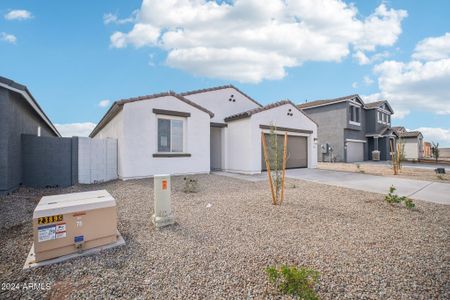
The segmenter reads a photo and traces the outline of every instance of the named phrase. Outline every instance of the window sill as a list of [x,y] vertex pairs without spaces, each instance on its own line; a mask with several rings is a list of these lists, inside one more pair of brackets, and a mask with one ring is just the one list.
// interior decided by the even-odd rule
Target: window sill
[[349,124],[357,126],[360,126],[361,124],[362,123],[351,121],[349,121]]
[[191,157],[191,154],[189,153],[155,153],[154,152],[153,157],[160,158],[164,158],[181,157]]

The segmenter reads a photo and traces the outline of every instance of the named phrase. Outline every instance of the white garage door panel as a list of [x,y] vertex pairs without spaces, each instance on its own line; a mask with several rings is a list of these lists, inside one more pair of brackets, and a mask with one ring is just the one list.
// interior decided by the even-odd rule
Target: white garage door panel
[[356,162],[363,161],[364,159],[364,143],[358,142],[347,142],[347,162]]

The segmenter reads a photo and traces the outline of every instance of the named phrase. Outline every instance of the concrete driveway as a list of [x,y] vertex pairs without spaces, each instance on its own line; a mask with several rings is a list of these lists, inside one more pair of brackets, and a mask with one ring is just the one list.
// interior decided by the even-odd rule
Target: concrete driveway
[[290,178],[299,179],[325,184],[340,186],[360,190],[384,194],[387,194],[391,185],[394,185],[397,189],[397,195],[406,196],[413,199],[442,204],[450,205],[450,184],[444,183],[417,180],[401,178],[388,177],[356,173],[314,169],[291,169],[286,171],[286,176]]

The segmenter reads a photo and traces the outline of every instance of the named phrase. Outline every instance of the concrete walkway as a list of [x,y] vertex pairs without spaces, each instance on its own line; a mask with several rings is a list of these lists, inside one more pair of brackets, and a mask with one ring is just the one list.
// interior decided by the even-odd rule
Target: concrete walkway
[[384,194],[387,194],[391,185],[395,185],[397,194],[401,196],[406,196],[413,199],[442,204],[450,205],[450,184],[401,178],[388,177],[357,173],[314,169],[292,169],[286,171],[286,176],[290,178],[299,179],[325,184],[345,187],[360,190]]
[[[408,168],[418,169],[433,170],[437,168],[442,168],[446,169],[446,172],[450,172],[450,165],[438,164],[421,163],[403,162],[402,165],[403,167]],[[360,164],[361,166],[366,165],[378,166],[391,167],[391,162],[389,161],[362,161],[364,162],[350,163],[348,164]]]

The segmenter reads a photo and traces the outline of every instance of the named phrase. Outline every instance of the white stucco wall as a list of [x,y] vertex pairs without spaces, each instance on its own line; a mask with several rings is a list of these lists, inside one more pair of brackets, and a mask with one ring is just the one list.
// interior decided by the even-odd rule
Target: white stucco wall
[[[232,88],[226,88],[213,91],[188,95],[184,97],[196,103],[214,113],[214,116],[211,120],[211,122],[216,122],[223,123],[225,118],[235,114],[239,113],[255,108],[259,107],[258,105],[236,90]],[[235,102],[229,101],[231,95],[234,95]]]
[[[249,118],[233,121],[228,123],[227,134],[228,143],[227,148],[226,170],[232,172],[256,174],[261,172],[261,132],[270,130],[260,130],[259,125],[275,125],[279,127],[293,128],[313,131],[313,134],[307,134],[288,132],[289,135],[303,136],[307,136],[308,144],[308,168],[317,168],[317,145],[313,142],[317,135],[317,125],[311,120],[299,111],[291,104],[286,104],[281,106],[255,114]],[[290,109],[294,116],[287,116],[288,109]]]
[[250,118],[233,121],[228,123],[228,127],[224,129],[226,143],[224,153],[225,153],[224,162],[224,170],[231,172],[244,173],[259,173],[252,169],[251,157],[255,155],[252,144],[252,131]]
[[[210,169],[210,115],[172,96],[166,96],[160,98],[138,101],[125,104],[123,108],[123,142],[125,149],[124,153],[119,153],[120,160],[122,161],[122,168],[120,176],[123,179],[150,177],[156,174],[169,174],[173,175],[197,173],[209,173]],[[192,113],[191,116],[184,118],[184,153],[191,153],[191,157],[153,157],[153,153],[157,153],[157,116],[151,111],[155,108],[160,109]]]

